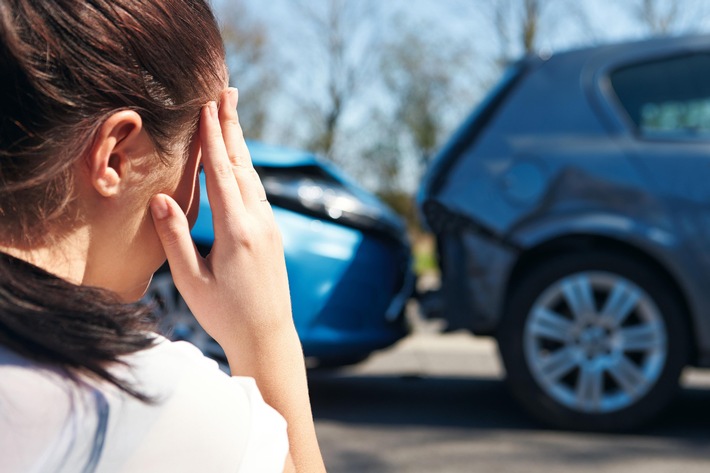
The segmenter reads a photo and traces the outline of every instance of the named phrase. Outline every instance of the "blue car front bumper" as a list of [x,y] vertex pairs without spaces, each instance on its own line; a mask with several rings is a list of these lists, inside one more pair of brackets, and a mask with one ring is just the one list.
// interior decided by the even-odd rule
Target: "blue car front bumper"
[[[406,301],[413,291],[414,279],[411,269],[410,249],[398,241],[377,235],[369,235],[359,230],[273,206],[274,214],[282,233],[291,293],[294,320],[306,356],[326,360],[342,360],[363,358],[373,351],[393,344],[408,332],[403,314]],[[196,243],[208,246],[213,243],[211,213],[206,204],[201,210],[192,233]]]

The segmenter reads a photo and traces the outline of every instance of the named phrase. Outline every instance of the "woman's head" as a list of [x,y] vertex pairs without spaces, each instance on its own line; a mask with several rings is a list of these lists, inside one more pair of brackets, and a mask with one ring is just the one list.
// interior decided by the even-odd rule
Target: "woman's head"
[[[224,50],[217,25],[206,0],[7,0],[0,3],[0,243],[17,247],[31,247],[49,243],[45,240],[77,225],[84,219],[93,218],[77,199],[82,199],[82,186],[97,178],[94,159],[107,138],[116,148],[106,148],[106,165],[119,175],[128,168],[133,178],[124,182],[123,193],[132,192],[146,211],[150,190],[176,190],[179,180],[194,183],[194,170],[183,171],[186,163],[194,168],[199,147],[193,141],[200,108],[206,101],[215,99],[225,85]],[[141,204],[137,190],[145,186],[146,200]],[[159,183],[162,178],[175,174],[170,183]],[[128,229],[124,238],[138,238]],[[123,142],[122,153],[114,152]]]

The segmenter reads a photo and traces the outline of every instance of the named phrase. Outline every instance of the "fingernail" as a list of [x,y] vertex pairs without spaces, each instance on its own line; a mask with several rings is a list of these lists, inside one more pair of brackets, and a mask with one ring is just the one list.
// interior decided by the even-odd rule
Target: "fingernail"
[[210,101],[208,105],[208,108],[212,117],[216,117],[218,112],[216,102],[214,101]]
[[237,107],[238,97],[238,90],[235,88],[230,88],[229,91],[228,96],[229,104],[231,109],[235,109]]
[[165,219],[168,215],[168,208],[167,201],[162,197],[157,196],[152,199],[150,205],[151,213],[154,219],[161,220]]

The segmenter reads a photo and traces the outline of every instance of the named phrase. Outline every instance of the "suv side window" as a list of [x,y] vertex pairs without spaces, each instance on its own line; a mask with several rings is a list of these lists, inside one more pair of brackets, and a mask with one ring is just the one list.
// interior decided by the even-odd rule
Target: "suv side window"
[[613,72],[610,77],[612,86],[621,104],[642,136],[679,138],[710,139],[710,55],[696,54],[671,58],[624,67]]

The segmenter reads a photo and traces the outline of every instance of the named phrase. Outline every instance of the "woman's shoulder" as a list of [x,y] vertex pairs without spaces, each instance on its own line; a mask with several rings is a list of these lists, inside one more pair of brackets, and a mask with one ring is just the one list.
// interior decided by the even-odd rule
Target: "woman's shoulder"
[[[265,467],[262,471],[281,471],[288,446],[285,420],[264,402],[253,378],[232,377],[221,371],[215,361],[205,357],[197,348],[186,342],[173,342],[157,335],[151,348],[125,356],[121,360],[126,364],[112,367],[113,374],[128,380],[141,393],[151,397],[151,402],[145,403],[123,393],[106,383],[89,383],[76,386],[63,373],[27,360],[0,347],[0,453],[7,454],[26,465],[34,458],[47,457],[40,471],[73,471],[52,468],[61,461],[72,466],[94,460],[98,472],[145,471],[145,465],[160,465],[159,471],[249,471],[254,464]],[[23,448],[13,452],[3,435]],[[75,458],[75,463],[66,463],[65,458]],[[18,467],[7,471],[29,471]],[[75,440],[71,445],[66,442],[67,437]]]
[[0,423],[12,426],[21,420],[24,426],[34,422],[50,426],[54,419],[60,420],[78,403],[77,397],[82,397],[82,391],[74,389],[69,375],[65,370],[30,360],[0,345],[0,406],[2,406],[2,415],[0,415]]
[[[87,385],[78,386],[64,370],[32,361],[0,345],[0,456],[3,460],[4,471],[65,471],[60,469],[48,470],[58,457],[71,464],[75,456],[83,458],[90,455],[91,442],[88,433],[94,433],[100,418],[97,414],[95,392]],[[30,465],[40,468],[32,469]]]
[[[223,372],[215,361],[204,356],[200,350],[188,342],[170,341],[158,335],[152,348],[125,357],[128,368],[123,371],[140,391],[154,400],[147,404],[123,396],[124,402],[115,408],[120,410],[109,426],[106,451],[101,465],[113,465],[123,457],[130,460],[121,471],[139,471],[141,466],[159,461],[162,471],[237,471],[238,465],[250,462],[254,451],[267,443],[270,457],[285,457],[288,446],[285,421],[278,413],[266,404],[252,378],[232,377]],[[263,435],[264,428],[268,431],[268,437]]]

